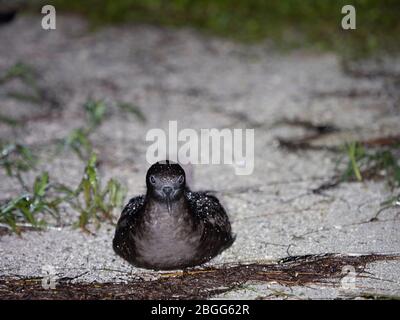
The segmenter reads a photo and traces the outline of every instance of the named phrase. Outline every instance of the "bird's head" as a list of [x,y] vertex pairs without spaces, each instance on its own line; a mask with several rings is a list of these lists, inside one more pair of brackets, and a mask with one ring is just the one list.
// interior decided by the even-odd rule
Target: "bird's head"
[[151,166],[147,172],[146,179],[147,191],[150,196],[154,199],[160,201],[170,203],[179,200],[182,196],[185,190],[186,182],[185,172],[179,164],[167,160],[165,161],[157,162]]

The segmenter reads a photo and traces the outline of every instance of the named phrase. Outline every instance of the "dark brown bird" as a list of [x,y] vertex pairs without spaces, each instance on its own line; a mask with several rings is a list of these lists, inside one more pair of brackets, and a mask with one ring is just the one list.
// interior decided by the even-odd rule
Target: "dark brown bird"
[[227,214],[217,198],[206,192],[192,192],[186,185],[186,179],[184,170],[180,165],[168,161],[158,162],[151,166],[146,175],[147,194],[131,199],[122,212],[118,222],[113,242],[113,247],[115,252],[134,266],[158,270],[164,270],[190,267],[205,263],[233,244],[234,238],[231,233],[231,226]]

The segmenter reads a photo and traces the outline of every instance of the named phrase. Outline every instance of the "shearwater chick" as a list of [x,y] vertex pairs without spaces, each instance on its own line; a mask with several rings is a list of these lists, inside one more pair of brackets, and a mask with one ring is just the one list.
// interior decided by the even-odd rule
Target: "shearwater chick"
[[184,170],[180,165],[167,160],[167,161],[154,163],[149,169],[146,176],[147,194],[131,199],[122,212],[116,228],[113,244],[114,251],[134,266],[158,270],[164,270],[190,267],[205,263],[233,244],[234,238],[231,233],[231,226],[227,214],[217,198],[205,192],[191,192],[186,185],[186,179]]

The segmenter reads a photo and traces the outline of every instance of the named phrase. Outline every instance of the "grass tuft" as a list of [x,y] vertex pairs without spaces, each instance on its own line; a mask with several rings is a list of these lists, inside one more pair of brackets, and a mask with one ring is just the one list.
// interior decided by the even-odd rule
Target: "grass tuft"
[[17,62],[6,70],[6,72],[0,78],[0,85],[8,82],[12,80],[17,78],[22,80],[25,83],[32,87],[36,86],[35,76],[36,77],[34,69],[29,65],[22,62]]
[[[344,149],[348,157],[347,167],[339,181],[350,181],[355,180],[359,181],[377,178],[384,179],[387,184],[392,190],[396,188],[400,187],[400,168],[398,155],[400,150],[400,144],[394,144],[389,147],[369,148],[358,142],[353,142],[346,145]],[[387,209],[400,206],[400,194],[392,196],[388,199],[382,202],[380,207],[372,221],[376,220],[381,212]]]
[[20,223],[27,223],[34,227],[41,228],[47,225],[46,224],[45,220],[37,218],[38,213],[46,212],[57,218],[59,217],[58,207],[61,202],[61,198],[57,197],[53,198],[49,195],[51,187],[49,181],[49,176],[47,171],[36,177],[33,185],[30,189],[30,191],[7,202],[0,207],[0,223],[4,223],[10,226],[12,230],[18,234],[22,233]]
[[118,108],[124,112],[130,113],[136,116],[140,121],[144,123],[147,122],[147,118],[146,117],[139,107],[133,104],[125,102],[118,102],[117,105]]
[[92,144],[89,138],[89,132],[83,128],[79,128],[73,130],[69,133],[67,137],[66,137],[60,141],[58,151],[62,149],[70,149],[82,160],[87,159],[91,153],[93,148]]
[[113,209],[120,209],[124,203],[126,193],[126,189],[115,179],[110,179],[103,188],[100,177],[97,171],[97,156],[92,153],[85,167],[83,176],[77,188],[71,188],[63,184],[59,183],[50,184],[49,178],[49,174],[45,172],[36,177],[32,187],[27,189],[23,194],[2,204],[0,208],[0,222],[9,226],[11,230],[19,234],[21,233],[21,226],[26,223],[35,228],[41,228],[47,225],[43,215],[41,220],[36,217],[40,213],[48,213],[59,221],[59,205],[69,205],[79,213],[79,219],[74,225],[88,232],[87,225],[93,222],[97,228],[105,221],[114,222]]
[[400,167],[396,153],[396,147],[384,148],[368,148],[358,142],[353,142],[345,145],[345,150],[348,156],[348,162],[347,167],[342,176],[343,181],[348,181],[354,179],[358,181],[362,181],[364,177],[371,178],[383,177],[388,183],[391,188],[400,187]]
[[33,153],[27,146],[20,144],[16,143],[0,142],[0,165],[5,171],[8,176],[17,179],[23,189],[28,189],[21,173],[34,169],[37,162],[37,158],[35,157]]
[[[69,133],[67,137],[59,141],[59,145],[58,152],[63,149],[70,149],[75,152],[80,159],[87,161],[89,158],[93,150],[93,145],[91,140],[91,136],[111,113],[110,106],[101,100],[95,100],[89,99],[84,105],[86,124],[82,127],[75,129]],[[134,114],[141,122],[145,122],[146,119],[140,108],[132,104],[124,102],[115,103],[119,111],[126,113]]]
[[87,226],[89,222],[94,222],[98,228],[101,221],[108,221],[113,222],[113,217],[112,213],[114,209],[118,209],[122,207],[126,192],[125,188],[115,179],[110,179],[104,188],[103,188],[96,168],[97,158],[96,154],[92,154],[89,159],[84,170],[84,174],[79,185],[75,191],[64,187],[67,192],[70,196],[67,201],[73,208],[79,212],[79,220],[76,225],[82,229],[87,231]]
[[88,122],[89,127],[88,131],[92,131],[98,127],[103,122],[106,115],[107,107],[107,106],[104,101],[98,100],[89,100],[84,106],[85,112],[86,110],[86,115]]

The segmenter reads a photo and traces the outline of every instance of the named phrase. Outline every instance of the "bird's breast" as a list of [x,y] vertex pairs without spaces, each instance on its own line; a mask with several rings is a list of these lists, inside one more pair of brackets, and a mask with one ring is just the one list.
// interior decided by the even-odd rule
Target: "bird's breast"
[[141,230],[135,237],[135,245],[138,257],[137,258],[147,265],[163,266],[174,265],[178,265],[192,259],[195,254],[200,243],[202,232],[201,228],[192,221],[189,209],[183,205],[173,205],[169,213],[168,208],[156,207],[152,207],[148,209],[145,214]]

